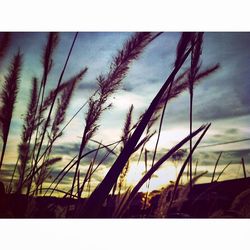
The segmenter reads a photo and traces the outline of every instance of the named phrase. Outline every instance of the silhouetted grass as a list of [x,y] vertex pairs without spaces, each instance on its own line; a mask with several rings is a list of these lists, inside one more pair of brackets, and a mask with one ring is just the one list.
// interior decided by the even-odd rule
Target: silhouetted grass
[[[200,57],[202,49],[201,46],[202,46],[203,34],[204,33],[197,33],[192,36],[191,42],[193,45],[193,47],[191,57],[191,65],[189,73],[189,83],[190,103],[190,110],[189,114],[190,126],[190,134],[192,133],[192,129],[193,111],[193,86],[196,76],[197,75],[200,68],[201,63],[200,62]],[[190,178],[190,191],[192,187],[192,155],[191,155],[189,163],[190,171],[189,170]],[[190,147],[189,149],[191,153],[192,147],[192,137],[190,140]]]
[[27,166],[31,156],[30,155],[30,140],[32,136],[32,135],[35,131],[36,125],[36,107],[38,99],[38,87],[37,78],[33,78],[33,83],[30,96],[30,100],[28,106],[27,112],[24,120],[22,136],[21,137],[22,140],[19,146],[19,156],[20,164],[18,167],[19,178],[17,186],[17,192],[21,192],[25,173],[27,170]]
[[2,103],[0,113],[0,130],[1,134],[0,134],[3,141],[3,143],[0,161],[0,169],[1,169],[3,161],[7,143],[9,132],[12,116],[17,95],[19,87],[20,78],[20,74],[22,65],[22,56],[19,51],[16,54],[13,58],[9,67],[8,73],[5,77],[5,81],[3,86],[2,91],[0,94],[1,102]]
[[246,169],[244,159],[243,157],[241,158],[243,170],[244,178],[248,177],[247,176],[246,173]]
[[88,109],[85,120],[85,127],[82,135],[82,139],[79,151],[79,153],[74,176],[72,184],[72,188],[71,192],[73,192],[73,189],[76,179],[77,172],[80,164],[80,159],[83,151],[87,143],[97,130],[99,126],[97,123],[100,118],[101,114],[106,110],[110,108],[110,104],[106,105],[106,102],[109,96],[115,92],[120,86],[122,81],[126,74],[129,68],[130,63],[134,60],[136,60],[146,46],[154,39],[158,36],[148,32],[137,33],[128,40],[118,54],[113,60],[110,66],[110,69],[107,75],[100,75],[97,79],[99,87],[96,99],[92,98],[89,101],[88,105]]
[[[201,80],[218,70],[219,64],[200,70],[201,66],[200,58],[202,50],[203,32],[192,32],[182,33],[176,49],[176,58],[173,65],[173,69],[145,112],[141,115],[136,123],[132,124],[132,113],[134,108],[133,104],[128,111],[122,133],[121,140],[106,145],[93,139],[100,125],[100,119],[103,113],[113,105],[109,101],[109,97],[119,89],[131,65],[142,53],[145,48],[162,33],[143,32],[132,35],[113,59],[106,75],[100,74],[97,80],[97,89],[64,126],[66,114],[76,85],[88,71],[86,67],[69,80],[62,83],[63,76],[77,37],[76,33],[68,53],[56,87],[45,96],[49,76],[53,66],[53,58],[60,36],[56,33],[50,33],[43,51],[42,60],[42,78],[39,86],[37,78],[33,78],[33,84],[21,135],[21,142],[18,147],[19,153],[16,166],[20,172],[15,192],[20,195],[27,186],[26,193],[28,197],[37,196],[39,192],[46,198],[57,192],[64,195],[62,199],[71,198],[78,199],[74,203],[68,202],[63,210],[62,215],[68,217],[101,217],[104,210],[110,208],[110,217],[120,217],[133,215],[132,209],[137,197],[142,203],[139,217],[146,217],[153,214],[159,217],[166,217],[173,206],[179,205],[188,200],[192,185],[201,175],[196,175],[198,163],[197,159],[194,178],[192,167],[192,155],[210,127],[210,123],[193,130],[193,106],[194,88]],[[185,90],[189,90],[190,99],[189,120],[189,134],[164,154],[161,158],[157,160],[158,147],[168,102],[177,97]],[[78,154],[71,159],[50,182],[47,188],[43,187],[45,180],[50,176],[51,166],[59,162],[62,158],[54,156],[52,151],[54,143],[79,112],[87,105],[84,121],[85,125],[80,142]],[[0,118],[3,143],[0,167],[1,168],[8,139],[9,130],[17,94],[22,61],[22,57],[19,52],[13,59],[1,93],[1,109]],[[185,158],[182,166],[174,183],[160,192],[160,196],[156,211],[151,213],[149,209],[152,196],[149,192],[149,182],[154,173],[168,160],[178,158],[178,153],[185,143],[189,143],[189,154]],[[133,187],[126,187],[126,180],[132,156],[137,156],[139,162],[143,153],[145,160],[145,172],[137,184]],[[111,154],[116,158],[98,186],[92,191],[94,175],[103,163]],[[151,129],[159,120],[159,123],[154,150],[151,160],[146,148],[147,142],[157,133]],[[75,167],[71,185],[68,191],[60,189],[60,184],[73,168]],[[5,35],[0,43],[0,60],[4,57],[8,46],[8,35]],[[185,185],[180,184],[181,178],[189,163],[189,182]],[[86,164],[86,170],[80,169],[81,160],[90,155],[93,157]],[[84,153],[86,146],[90,141],[95,144],[95,148]],[[221,152],[215,164],[211,182],[213,183],[217,166],[221,156]],[[148,192],[140,196],[140,188],[147,183]],[[32,201],[28,199],[28,214],[32,215]],[[15,168],[8,187],[12,188],[15,174]],[[244,176],[246,179],[246,171],[243,157],[242,164]],[[102,158],[98,160],[100,153],[104,148],[106,152]],[[230,163],[221,171],[216,181],[217,182]],[[187,68],[185,63],[189,56],[191,65]],[[199,133],[199,137],[194,146],[192,141]],[[57,208],[54,203],[50,209]],[[186,68],[182,71],[184,63]]]
[[[35,171],[36,166],[37,166],[43,142],[50,120],[52,112],[61,83],[64,73],[66,68],[73,48],[76,40],[77,36],[78,33],[76,33],[73,40],[72,44],[70,48],[65,62],[59,78],[53,99],[52,103],[51,103],[48,115],[45,121],[41,135],[41,138],[38,144],[38,147],[36,155],[34,158],[33,172],[34,171]],[[42,83],[43,87],[43,93],[44,91],[47,78],[47,75],[45,75],[44,74]],[[50,71],[52,65],[52,61],[50,61],[49,67],[44,67],[44,72],[47,73]],[[31,187],[33,175],[32,174],[29,187],[27,190],[27,194],[28,196]],[[48,49],[49,53],[50,51],[51,53],[54,48],[53,44],[51,47],[51,50]],[[50,38],[51,34],[49,37],[48,46],[47,44],[46,48],[51,46],[49,46]],[[47,48],[45,51],[45,59],[46,59],[47,54]],[[41,106],[42,107],[43,102],[43,98],[42,97]],[[36,141],[34,146],[35,148],[36,146]],[[49,60],[43,60],[46,62]],[[49,57],[50,59],[50,54]]]
[[211,182],[211,184],[214,180],[215,175],[217,166],[221,157],[222,153],[223,152],[221,152],[218,157],[216,162],[215,165],[212,177]]

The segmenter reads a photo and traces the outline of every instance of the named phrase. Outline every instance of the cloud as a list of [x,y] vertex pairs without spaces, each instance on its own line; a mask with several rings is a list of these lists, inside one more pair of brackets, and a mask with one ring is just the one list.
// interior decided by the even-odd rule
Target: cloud
[[[53,151],[51,152],[55,155],[60,156],[69,156],[73,158],[74,156],[78,155],[80,145],[75,143],[70,143],[72,144],[62,145],[57,145],[53,146]],[[102,164],[106,164],[107,165],[111,164],[114,160],[115,159],[115,155],[111,153],[107,157],[108,152],[107,149],[103,148],[98,151],[98,153],[96,157],[96,163],[102,162]],[[85,148],[82,155],[83,155],[87,154],[84,158],[81,159],[82,163],[90,163],[93,159],[96,152],[95,150],[98,148],[98,144],[89,143]],[[89,154],[90,151],[94,151],[93,152]],[[112,149],[112,147],[109,148]]]

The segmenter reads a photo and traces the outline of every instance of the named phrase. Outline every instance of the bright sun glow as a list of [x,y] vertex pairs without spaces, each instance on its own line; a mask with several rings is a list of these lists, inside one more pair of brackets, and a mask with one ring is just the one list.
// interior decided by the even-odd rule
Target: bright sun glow
[[[176,177],[176,169],[174,166],[170,165],[163,165],[159,170],[155,172],[155,173],[152,177],[150,183],[149,191],[151,191],[165,187],[169,184],[170,181],[175,181]],[[137,166],[137,162],[131,162],[131,165],[129,171],[127,175],[127,185],[130,186],[135,186],[145,173],[145,167],[144,163],[140,162]],[[148,191],[147,186],[148,185],[144,184],[141,189],[140,191],[144,192]]]
[[[158,146],[158,149],[165,148],[170,148],[180,141],[188,135],[188,133],[187,129],[179,128],[175,128],[177,129],[170,129],[161,132],[161,135]],[[154,135],[151,139],[147,144],[147,149],[150,150],[154,150],[157,138],[157,135]]]

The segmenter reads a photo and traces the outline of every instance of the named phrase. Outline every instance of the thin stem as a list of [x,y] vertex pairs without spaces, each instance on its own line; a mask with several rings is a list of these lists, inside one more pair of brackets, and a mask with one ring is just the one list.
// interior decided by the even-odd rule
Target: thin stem
[[[189,116],[190,122],[190,134],[192,134],[192,118],[193,114],[192,116],[193,110],[193,83],[190,83],[190,112]],[[189,165],[189,176],[190,182],[189,180],[190,189],[191,191],[192,187],[192,155],[190,156]],[[190,140],[190,145],[189,143],[190,149],[190,153],[192,149],[192,137]]]
[[[62,79],[70,57],[72,51],[78,34],[78,32],[76,32],[70,49],[62,71],[60,76],[58,82],[54,97],[53,98],[52,104],[51,104],[48,116],[45,123],[43,131],[37,152],[36,158],[35,161],[33,168],[36,168],[40,154],[40,153],[42,146],[43,142],[46,132],[50,119],[55,102]],[[31,178],[31,182],[32,184],[32,180]]]
[[219,175],[216,181],[218,181],[220,177],[222,174],[226,169],[232,162],[229,162],[224,168]]
[[222,154],[222,152],[220,152],[219,157],[217,159],[214,169],[212,177],[211,184],[214,180],[215,174],[217,166]]
[[244,178],[247,178],[245,165],[243,156],[241,159],[242,160],[242,164],[244,176]]
[[10,194],[12,190],[11,185],[12,187],[12,184],[15,174],[18,164],[19,160],[19,157],[18,157],[13,171],[9,185],[8,189],[8,193]]

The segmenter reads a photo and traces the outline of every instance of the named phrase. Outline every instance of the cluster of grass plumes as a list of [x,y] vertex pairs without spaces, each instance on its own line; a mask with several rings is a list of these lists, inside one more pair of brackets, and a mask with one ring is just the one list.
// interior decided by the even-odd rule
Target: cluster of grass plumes
[[[32,192],[37,191],[48,176],[50,172],[49,167],[61,160],[61,157],[51,157],[51,151],[53,144],[63,133],[59,130],[65,119],[66,110],[67,110],[75,88],[87,71],[86,67],[69,80],[61,84],[62,79],[76,38],[76,35],[69,52],[61,74],[59,79],[57,88],[51,90],[46,97],[46,90],[48,78],[53,66],[53,57],[57,46],[59,42],[59,34],[53,32],[48,34],[46,43],[44,47],[41,59],[42,67],[42,77],[40,83],[36,77],[33,78],[31,92],[26,114],[24,118],[24,122],[21,137],[21,141],[18,147],[18,157],[9,185],[9,192],[13,191],[18,193],[22,193],[23,187],[27,187],[27,195],[35,183],[35,188]],[[3,141],[0,168],[3,161],[9,133],[10,125],[19,88],[20,74],[22,63],[22,56],[19,51],[14,57],[10,65],[8,74],[5,78],[1,93],[0,127],[1,131],[1,136]],[[5,54],[9,43],[9,34],[4,34],[0,44],[1,60]],[[44,138],[47,134],[47,146],[41,156],[40,151],[44,143]],[[53,107],[58,97],[57,108],[52,114]],[[16,173],[18,169],[18,179],[14,181]],[[47,130],[51,127],[50,134]]]
[[[128,161],[145,129],[153,116],[162,98],[166,92],[171,93],[171,89],[173,85],[175,77],[192,50],[194,45],[190,42],[193,35],[191,36],[182,35],[178,46],[176,60],[174,68],[172,72],[167,79],[151,103],[148,109],[140,119],[134,131],[131,135],[124,148],[116,160],[103,180],[97,188],[93,192],[87,201],[85,208],[83,210],[82,215],[88,217],[93,217],[97,216],[99,210],[103,202],[107,197],[113,186],[116,183],[119,176],[123,170],[125,166]],[[143,184],[150,178],[153,173],[162,163],[160,160],[156,165],[149,170],[142,179],[135,187],[132,191],[130,195],[126,205],[128,205]],[[166,159],[168,158],[176,151],[185,143],[204,129],[205,133],[210,126],[203,126],[197,130],[188,137],[187,137],[175,147],[166,154]],[[164,163],[164,159],[161,159]],[[204,136],[204,133],[201,134]],[[160,136],[160,132],[158,136]]]
[[[67,110],[77,85],[86,73],[88,68],[83,68],[80,72],[66,81],[62,81],[67,65],[77,37],[76,33],[68,53],[56,87],[50,91],[47,89],[54,63],[54,55],[59,42],[59,33],[49,33],[42,55],[42,79],[33,78],[31,92],[21,136],[21,142],[18,147],[18,157],[16,167],[18,171],[18,183],[16,192],[22,193],[25,186],[27,196],[39,195],[45,190],[44,197],[51,190],[50,197],[54,191],[63,193],[64,197],[77,198],[74,208],[68,206],[63,214],[67,216],[84,217],[100,217],[100,211],[104,203],[108,203],[108,199],[112,190],[115,201],[115,206],[113,217],[123,217],[129,209],[144,184],[149,182],[154,173],[168,160],[179,158],[178,153],[185,144],[191,142],[189,154],[185,158],[176,181],[173,186],[170,198],[168,203],[164,203],[167,193],[163,191],[160,203],[160,214],[166,214],[171,207],[177,204],[177,194],[180,189],[179,181],[188,163],[192,160],[192,155],[211,125],[205,124],[194,130],[190,127],[190,133],[157,159],[158,145],[167,103],[184,91],[189,89],[192,96],[194,86],[201,80],[213,73],[219,68],[217,64],[200,72],[200,54],[201,56],[203,34],[194,32],[182,34],[176,48],[176,56],[171,73],[167,76],[165,81],[160,89],[153,99],[148,108],[135,124],[132,123],[133,104],[127,114],[120,141],[105,145],[92,139],[100,126],[100,120],[104,112],[113,106],[109,99],[122,85],[122,81],[126,76],[133,61],[137,60],[147,46],[162,33],[142,32],[131,36],[113,58],[106,74],[100,74],[97,78],[96,91],[85,103],[81,108],[87,105],[84,119],[85,125],[81,135],[81,141],[77,155],[67,164],[51,182],[48,188],[43,187],[47,178],[52,178],[51,171],[53,166],[62,160],[53,154],[53,147],[56,140],[61,137],[64,130],[75,116],[62,128],[65,122]],[[8,103],[12,115],[17,94],[21,64],[21,55],[17,54],[8,75],[2,96],[2,103]],[[133,187],[126,187],[126,178],[130,167],[131,157],[138,157],[135,153],[141,149],[138,163],[143,152],[145,152],[145,172],[137,184]],[[106,175],[95,189],[91,192],[92,177],[111,153],[115,158]],[[160,117],[156,144],[153,153],[153,159],[149,159],[146,144],[155,133],[150,130],[158,121]],[[7,142],[9,127],[12,117],[1,116],[1,130],[3,139]],[[60,190],[58,185],[73,168],[74,170],[71,186],[68,191]],[[86,164],[86,170],[80,168],[81,160],[88,156],[93,157]],[[87,148],[86,146],[91,140],[98,147],[84,152]],[[182,67],[190,56],[191,64],[189,68],[183,72]],[[81,197],[87,192],[89,196],[83,203]],[[1,114],[6,113],[4,105],[1,106]],[[193,137],[198,137],[197,142],[192,146]],[[144,209],[148,205],[147,197],[144,201]],[[104,157],[100,156],[101,149],[105,151]],[[6,89],[12,90],[7,93]],[[19,57],[19,64],[16,62]]]
[[57,108],[55,112],[55,117],[54,121],[52,125],[51,132],[50,140],[55,140],[55,138],[63,134],[59,133],[60,129],[60,125],[64,123],[67,108],[68,108],[73,92],[76,87],[76,85],[80,82],[87,71],[87,68],[85,68],[82,70],[75,76],[67,82],[61,85],[62,92],[57,104]]
[[[43,125],[42,123],[40,134],[39,133],[39,126],[37,129],[32,159],[32,163],[34,158],[34,164],[32,164],[32,170],[27,191],[27,195],[29,194],[34,176],[35,176],[36,169],[40,160],[40,156],[42,147],[45,137],[48,128],[51,121],[52,112],[56,101],[57,96],[59,92],[61,84],[64,74],[66,68],[73,49],[78,33],[76,33],[73,40],[70,48],[58,81],[57,86],[55,90],[51,104],[49,108],[48,114],[44,121]],[[52,66],[52,61],[51,56],[57,44],[57,38],[53,40],[53,37],[57,37],[57,34],[51,33],[48,37],[48,39],[44,55],[45,55],[44,58],[48,57],[51,60],[45,60],[43,61],[44,65],[44,72],[41,84],[42,88],[41,103],[40,101],[39,114],[38,112],[39,118],[40,116],[41,110],[43,106],[43,100],[46,83],[48,74],[50,72],[51,68],[51,66],[47,67],[46,62],[51,61],[50,65]],[[44,158],[44,162],[46,159],[46,154],[43,154]],[[40,125],[40,119],[38,121]],[[37,151],[36,149],[37,146]]]
[[130,65],[132,61],[137,59],[142,52],[145,47],[159,35],[159,33],[154,35],[153,33],[147,32],[143,32],[141,33],[137,33],[128,40],[120,51],[118,51],[118,55],[114,57],[111,63],[109,71],[106,75],[100,75],[97,80],[99,86],[98,91],[96,97],[90,98],[88,105],[88,110],[86,114],[85,123],[86,124],[83,133],[75,172],[74,177],[72,184],[71,193],[73,192],[82,153],[86,145],[90,138],[94,135],[97,130],[99,125],[97,124],[103,111],[109,108],[111,104],[106,104],[107,100],[120,86],[122,81],[126,75]]

